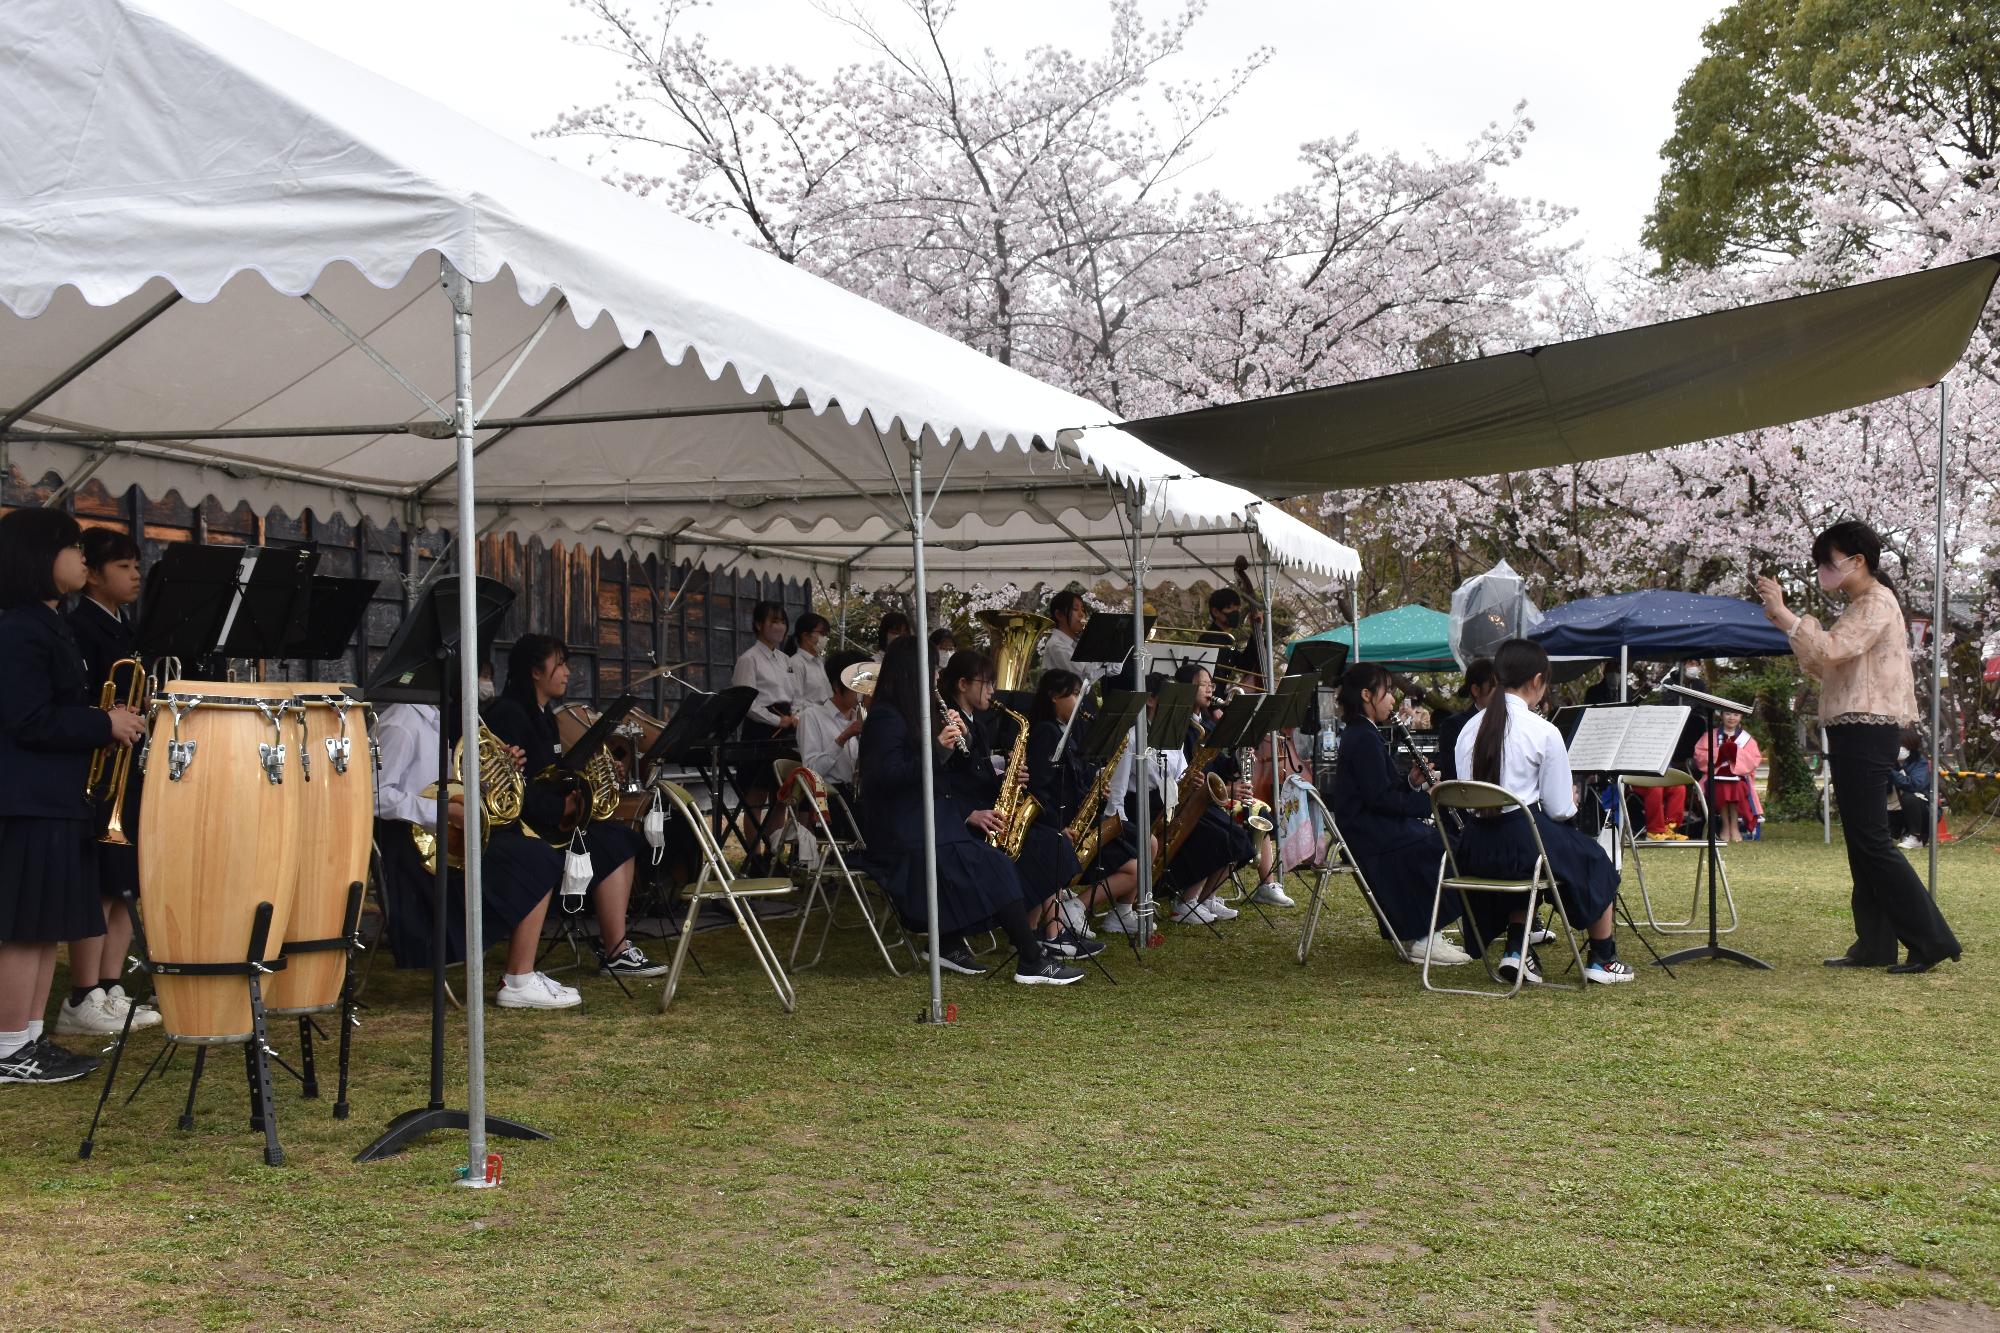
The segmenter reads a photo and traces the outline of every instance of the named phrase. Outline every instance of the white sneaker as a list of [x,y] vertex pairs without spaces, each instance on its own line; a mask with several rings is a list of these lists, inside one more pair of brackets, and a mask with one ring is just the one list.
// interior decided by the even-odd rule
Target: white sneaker
[[1202,900],[1201,905],[1209,914],[1212,921],[1225,921],[1235,919],[1242,914],[1236,909],[1229,906],[1216,897]]
[[115,1021],[107,1012],[104,1002],[104,991],[100,988],[91,991],[82,1002],[73,1005],[67,998],[61,1003],[54,1031],[59,1035],[81,1034],[96,1035],[117,1035],[122,1029],[122,1012]]
[[1621,959],[1614,958],[1606,961],[1591,960],[1583,971],[1587,981],[1599,984],[1619,984],[1636,980],[1636,972]]
[[1269,880],[1259,885],[1250,897],[1250,901],[1261,904],[1285,908],[1295,907],[1295,902],[1285,891],[1277,880]]
[[1103,931],[1110,934],[1129,935],[1136,935],[1140,933],[1140,923],[1136,910],[1128,904],[1118,903],[1101,918],[1100,925]]
[[496,1003],[501,1007],[514,1008],[562,1009],[581,1005],[582,999],[579,990],[558,983],[544,973],[536,972],[521,979],[518,986],[512,977],[503,978],[503,983],[496,996]]
[[1914,835],[1906,835],[1896,844],[1899,848],[1907,850],[1915,849],[1923,845]]
[[1411,964],[1422,965],[1428,959],[1432,966],[1458,966],[1473,962],[1472,956],[1439,932],[1426,939],[1407,941],[1405,945]]
[[1178,924],[1211,924],[1215,918],[1203,902],[1177,901],[1172,911],[1172,920]]
[[104,1007],[121,1029],[125,1022],[127,1009],[132,1011],[131,1028],[137,1030],[158,1025],[161,1020],[156,1008],[150,1004],[133,1004],[120,983],[101,990]]
[[1059,911],[1065,926],[1088,939],[1095,936],[1089,922],[1089,914],[1077,896],[1064,889],[1059,898]]

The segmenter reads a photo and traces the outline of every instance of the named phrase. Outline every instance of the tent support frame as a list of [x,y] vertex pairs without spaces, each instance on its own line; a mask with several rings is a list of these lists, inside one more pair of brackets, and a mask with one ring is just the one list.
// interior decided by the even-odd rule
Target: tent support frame
[[[1943,644],[1947,626],[1948,602],[1946,586],[1945,535],[1947,484],[1948,391],[1944,378],[1937,383],[1937,438],[1933,589],[1933,615],[1931,627],[1930,717],[1930,818],[1935,821],[1940,817],[1939,773],[1945,748],[1942,727]],[[1928,872],[1927,887],[1933,900],[1937,898],[1939,851],[1937,828],[1935,823],[1925,836],[1928,849]]]

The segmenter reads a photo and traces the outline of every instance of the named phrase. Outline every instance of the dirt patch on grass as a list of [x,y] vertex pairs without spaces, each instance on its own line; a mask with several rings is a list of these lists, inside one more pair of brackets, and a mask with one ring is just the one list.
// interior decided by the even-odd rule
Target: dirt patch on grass
[[1888,1310],[1856,1303],[1842,1317],[1846,1320],[1873,1333],[2000,1333],[2000,1312],[1980,1303],[1932,1298],[1908,1303]]

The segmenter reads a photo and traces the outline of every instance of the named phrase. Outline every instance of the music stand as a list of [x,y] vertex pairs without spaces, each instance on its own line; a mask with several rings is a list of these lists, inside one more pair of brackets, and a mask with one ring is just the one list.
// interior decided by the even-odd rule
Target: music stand
[[[1130,615],[1102,614],[1089,618],[1072,655],[1073,662],[1091,665],[1117,666],[1125,662],[1132,654]],[[1147,614],[1143,620],[1149,636],[1157,620],[1157,615]]]
[[[1713,825],[1715,802],[1714,764],[1711,758],[1705,780],[1705,794],[1711,825],[1703,830],[1707,843],[1705,859],[1708,906],[1708,938],[1706,943],[1677,951],[1659,960],[1664,967],[1687,959],[1723,959],[1766,970],[1773,970],[1772,965],[1745,952],[1721,945],[1719,941],[1717,888],[1719,854]],[[1678,684],[1662,684],[1662,691],[1693,707],[1702,715],[1705,735],[1714,736],[1716,712],[1751,713],[1750,706]]]
[[[1179,749],[1183,743],[1196,706],[1196,691],[1193,683],[1170,682],[1162,686],[1156,698],[1154,713],[1147,730],[1149,749]],[[1162,738],[1170,738],[1173,744],[1161,745]]]
[[304,635],[312,592],[312,577],[319,558],[316,546],[280,548],[246,548],[239,567],[236,593],[225,616],[219,650],[225,657],[260,659],[283,657],[285,645]]
[[365,616],[380,582],[372,578],[348,578],[314,575],[310,578],[306,614],[298,633],[288,639],[279,655],[287,659],[319,661],[337,661],[347,655],[356,630]]
[[[426,587],[393,636],[364,691],[370,702],[434,703],[439,708],[438,791],[434,833],[438,850],[433,899],[432,1017],[429,1104],[400,1113],[355,1159],[360,1162],[376,1161],[397,1154],[416,1139],[434,1131],[469,1129],[468,1112],[447,1108],[444,1096],[444,1065],[449,878],[447,801],[441,796],[450,780],[451,748],[446,742],[452,706],[457,700],[457,658],[459,646],[459,579],[448,575]],[[477,651],[482,661],[489,654],[501,619],[514,602],[516,593],[496,580],[476,576],[473,589],[477,618]],[[515,1139],[549,1139],[550,1134],[489,1113],[485,1118],[487,1135]],[[482,905],[468,900],[466,911],[482,910]]]
[[684,701],[640,763],[641,771],[650,771],[654,764],[669,762],[695,768],[711,792],[711,824],[718,846],[722,843],[725,827],[734,828],[734,815],[727,810],[727,792],[722,780],[721,751],[737,733],[756,698],[756,689],[742,685]]
[[1344,673],[1351,645],[1332,640],[1311,639],[1294,643],[1291,647],[1285,676],[1315,676],[1320,684],[1337,689]]
[[318,558],[316,549],[244,547],[185,543],[170,545],[149,572],[136,638],[141,655],[150,660],[169,658],[182,662],[184,677],[213,679],[222,675],[220,660],[223,656],[282,657],[284,646],[303,630],[312,569]]

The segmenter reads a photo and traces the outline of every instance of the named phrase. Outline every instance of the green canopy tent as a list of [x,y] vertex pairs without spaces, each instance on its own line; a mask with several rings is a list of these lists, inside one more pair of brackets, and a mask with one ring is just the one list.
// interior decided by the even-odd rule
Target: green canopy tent
[[1350,646],[1349,661],[1376,663],[1401,671],[1452,670],[1458,669],[1449,647],[1449,615],[1418,604],[1411,604],[1363,617],[1358,624],[1360,645],[1358,653],[1354,651],[1355,626],[1342,626],[1294,642],[1339,642]]

